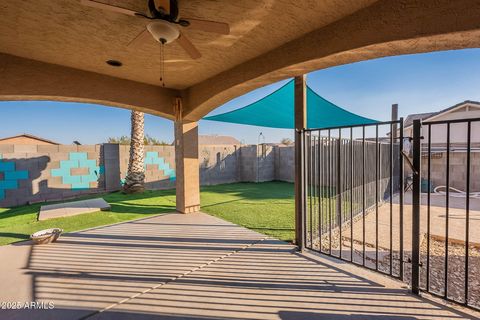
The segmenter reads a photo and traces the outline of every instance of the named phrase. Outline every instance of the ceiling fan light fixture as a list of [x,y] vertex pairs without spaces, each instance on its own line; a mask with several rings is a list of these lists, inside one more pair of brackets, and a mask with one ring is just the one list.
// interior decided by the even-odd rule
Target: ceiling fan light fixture
[[158,20],[159,21],[152,22],[147,25],[147,29],[154,38],[157,41],[163,44],[167,44],[177,39],[180,35],[179,31],[176,26],[166,21]]

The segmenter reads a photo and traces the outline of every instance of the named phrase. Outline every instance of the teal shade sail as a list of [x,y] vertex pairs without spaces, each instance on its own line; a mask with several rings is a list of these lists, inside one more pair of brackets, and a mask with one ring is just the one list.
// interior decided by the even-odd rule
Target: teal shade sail
[[[205,117],[202,119],[207,120],[259,126],[277,128],[290,129],[294,129],[294,81],[291,80],[279,89],[259,100],[242,108],[221,114]],[[307,86],[307,128],[311,129],[318,128],[327,128],[334,127],[377,123],[378,121],[363,117],[350,112],[328,101],[316,93]]]

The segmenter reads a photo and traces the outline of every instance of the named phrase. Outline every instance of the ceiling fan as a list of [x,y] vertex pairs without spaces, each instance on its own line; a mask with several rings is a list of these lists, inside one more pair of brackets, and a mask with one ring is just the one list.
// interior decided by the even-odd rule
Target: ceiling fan
[[193,59],[201,58],[201,54],[187,37],[183,33],[180,29],[182,28],[198,30],[225,35],[228,35],[230,31],[229,25],[225,23],[189,18],[180,18],[178,4],[177,0],[147,0],[149,14],[134,11],[124,8],[107,4],[94,0],[81,0],[81,4],[100,9],[119,13],[151,20],[151,22],[146,25],[146,29],[136,36],[128,45],[130,47],[136,46],[150,39],[150,34],[157,41],[164,45],[176,41],[187,53]]

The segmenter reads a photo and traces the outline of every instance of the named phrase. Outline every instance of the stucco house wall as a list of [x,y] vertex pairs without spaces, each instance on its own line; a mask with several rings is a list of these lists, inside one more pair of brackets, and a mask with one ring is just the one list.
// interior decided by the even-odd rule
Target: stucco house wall
[[[446,150],[447,144],[447,124],[435,124],[431,126],[431,138],[429,134],[428,126],[422,126],[421,136],[423,136],[422,145],[422,179],[428,179],[428,162],[429,160],[427,152],[429,137],[431,142],[431,152],[430,179],[433,187],[442,186],[446,186],[446,178],[447,168],[446,164],[447,154]],[[464,191],[466,190],[467,152],[466,153],[468,127],[466,122],[450,123],[450,153],[449,182],[450,186],[458,189]],[[463,120],[480,118],[480,104],[475,102],[466,102],[432,115],[423,120],[423,122],[433,121],[456,120],[458,119]],[[480,121],[473,121],[471,124],[471,150],[470,159],[471,163],[470,170],[471,191],[476,192],[480,191]],[[404,137],[411,137],[413,128],[411,125],[404,128]],[[411,170],[406,168],[405,175],[411,175]]]
[[[423,120],[424,122],[433,121],[455,120],[462,119],[462,120],[480,118],[480,105],[476,105],[467,103],[464,105],[459,105],[458,108],[441,112],[437,115],[435,115]],[[450,124],[450,143],[467,143],[467,124],[465,123]],[[447,140],[447,124],[437,124],[431,126],[431,140],[432,144],[445,144]],[[471,127],[471,143],[480,143],[480,121],[472,122]],[[423,143],[428,142],[428,127],[423,125],[421,133],[424,138]],[[411,137],[413,128],[410,124],[404,128],[404,137]]]

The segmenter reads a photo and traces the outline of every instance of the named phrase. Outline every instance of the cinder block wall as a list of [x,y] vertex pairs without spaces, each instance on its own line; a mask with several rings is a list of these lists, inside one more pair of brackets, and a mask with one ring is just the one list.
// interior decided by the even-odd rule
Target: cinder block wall
[[[459,190],[466,191],[466,184],[467,152],[450,152],[450,186]],[[446,185],[446,152],[442,152],[440,153],[432,154],[431,165],[431,182],[434,187]],[[472,152],[470,156],[470,192],[480,192],[480,152]],[[424,157],[422,159],[422,178],[427,179],[428,175],[428,158]]]
[[257,181],[259,182],[270,181],[275,180],[275,156],[274,147],[269,145],[259,145],[254,147],[258,148],[257,163],[257,169],[258,167],[257,173],[258,177]]
[[243,147],[232,145],[200,145],[199,151],[200,181],[201,185],[212,185],[217,184],[238,182],[241,181],[240,175],[241,157],[241,151]]
[[101,145],[80,146],[72,145],[0,145],[0,207],[6,207],[20,205],[32,202],[39,202],[71,198],[83,194],[99,192],[104,190],[103,170],[104,166],[101,156],[102,149]]
[[[102,145],[61,145],[57,146],[47,145],[0,145],[0,207],[7,207],[46,201],[72,199],[80,195],[121,190],[121,182],[125,177],[128,169],[129,147],[115,144]],[[228,145],[201,145],[199,151],[200,185],[209,185],[239,182],[256,182],[276,180],[294,182],[294,146],[246,145],[242,146]],[[173,146],[145,146],[146,188],[151,189],[167,189],[175,187],[175,154]],[[450,156],[450,184],[454,187],[465,191],[466,171],[466,152],[452,152]],[[432,158],[431,172],[433,186],[445,185],[446,154],[438,154]],[[480,191],[480,152],[471,152],[471,192]],[[427,178],[427,165],[422,165],[422,177]],[[405,175],[411,174],[409,168],[405,165]]]
[[294,174],[295,154],[293,146],[274,146],[275,158],[275,180],[282,181],[294,182]]
[[[170,189],[175,187],[175,151],[173,146],[145,146],[145,176],[146,188],[151,190]],[[129,153],[130,147],[127,145],[119,145],[119,162],[120,178],[122,182],[125,178],[128,170]]]
[[[61,145],[57,146],[43,145],[0,145],[0,207],[7,207],[31,203],[58,200],[72,199],[80,195],[121,190],[121,184],[127,173],[129,156],[129,146],[114,144],[104,144],[102,145]],[[293,181],[294,147],[276,147],[265,145],[247,145],[243,146],[227,145],[201,145],[199,151],[200,185],[209,185],[239,182],[256,182],[278,180]],[[145,146],[145,155],[146,189],[169,189],[175,187],[175,152],[173,146]]]
[[254,145],[241,146],[240,161],[241,161],[240,172],[240,181],[247,182],[257,182],[257,147],[258,146]]

